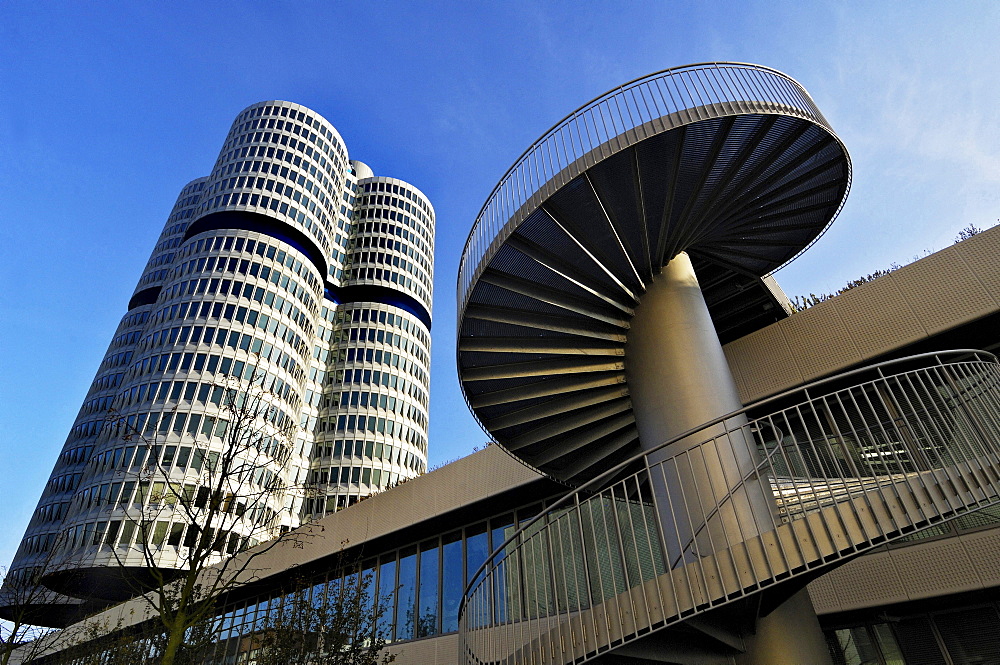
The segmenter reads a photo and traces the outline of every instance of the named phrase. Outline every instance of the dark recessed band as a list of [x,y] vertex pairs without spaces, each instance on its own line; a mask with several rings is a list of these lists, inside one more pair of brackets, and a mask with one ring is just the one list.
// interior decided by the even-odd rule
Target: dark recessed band
[[209,231],[225,229],[238,229],[265,234],[289,245],[304,254],[325,277],[327,273],[327,263],[324,253],[311,238],[298,229],[286,223],[266,215],[244,211],[221,211],[199,218],[190,225],[184,236],[184,242],[198,234]]
[[372,302],[385,304],[397,307],[406,311],[418,318],[430,331],[431,328],[431,314],[418,300],[407,294],[389,287],[373,285],[357,285],[337,287],[327,283],[325,289],[325,298],[339,304],[358,302]]
[[143,290],[133,295],[128,304],[128,311],[138,307],[155,303],[158,297],[162,287],[160,286],[155,286]]

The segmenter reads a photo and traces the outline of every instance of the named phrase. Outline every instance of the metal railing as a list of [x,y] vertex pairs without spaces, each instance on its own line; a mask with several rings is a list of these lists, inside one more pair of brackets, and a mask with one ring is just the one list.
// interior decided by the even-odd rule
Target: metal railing
[[608,91],[561,120],[528,148],[500,180],[481,209],[464,248],[459,269],[458,296],[459,325],[473,284],[496,249],[523,222],[522,206],[547,185],[559,187],[598,162],[630,145],[675,126],[709,118],[740,113],[780,113],[801,117],[816,123],[835,135],[807,92],[797,81],[775,70],[757,65],[738,63],[701,63],[665,70],[642,77]]
[[[645,634],[815,569],[826,567],[887,541],[1000,500],[1000,367],[994,355],[974,350],[913,356],[850,372],[760,401],[674,438],[619,465],[563,497],[520,528],[488,557],[467,588],[459,623],[461,653],[465,663],[579,663]],[[737,473],[725,460],[749,456],[756,462]],[[694,439],[701,443],[672,453],[672,443]]]

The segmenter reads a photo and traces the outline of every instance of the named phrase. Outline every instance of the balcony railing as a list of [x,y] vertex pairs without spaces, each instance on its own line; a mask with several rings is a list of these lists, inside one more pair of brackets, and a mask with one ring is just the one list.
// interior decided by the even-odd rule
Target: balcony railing
[[[614,468],[568,494],[519,529],[491,555],[469,585],[460,615],[461,652],[466,663],[580,663],[649,633],[805,573],[821,570],[887,541],[1000,500],[1000,367],[995,356],[973,350],[910,357],[857,370],[761,401],[681,435]],[[749,469],[735,470],[726,460],[754,459]],[[674,453],[670,445],[681,440],[701,442]]]

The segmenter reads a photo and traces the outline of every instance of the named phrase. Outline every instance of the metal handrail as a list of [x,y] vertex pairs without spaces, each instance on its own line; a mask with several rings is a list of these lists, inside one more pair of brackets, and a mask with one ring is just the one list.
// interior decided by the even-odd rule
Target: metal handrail
[[[595,163],[632,142],[626,135],[668,116],[681,115],[686,123],[702,119],[697,110],[712,105],[728,107],[727,112],[780,112],[803,117],[823,127],[832,135],[836,135],[805,89],[794,79],[774,69],[747,63],[725,62],[707,62],[661,70],[618,86],[595,98],[559,121],[523,152],[497,183],[481,209],[464,247],[458,273],[458,312],[464,312],[470,290],[485,257],[497,240],[512,233],[515,213],[546,184],[580,159],[597,152],[603,153],[591,159]],[[603,146],[611,146],[609,151],[598,150]]]
[[[759,587],[793,574],[793,561],[808,568],[846,557],[844,547],[855,553],[925,524],[951,518],[971,507],[1000,500],[1000,373],[995,355],[970,349],[912,356],[846,372],[756,402],[683,433],[616,466],[556,501],[520,527],[493,551],[472,577],[459,610],[463,639],[468,632],[470,598],[488,601],[500,592],[510,594],[511,576],[519,576],[514,613],[537,606],[539,589],[548,614],[518,616],[510,621],[532,624],[540,631],[549,630],[552,618],[567,621],[582,610],[580,589],[558,588],[556,565],[561,565],[564,585],[569,584],[568,564],[579,588],[581,564],[586,570],[588,557],[629,580],[625,554],[641,557],[630,564],[648,567],[638,583],[675,571],[688,586],[690,604],[698,594],[710,606],[717,604],[708,587],[723,584],[728,569],[719,568],[711,583],[704,577],[706,556],[718,567],[724,555],[735,568],[724,594],[745,595],[748,585]],[[726,446],[763,450],[763,460],[739,472],[735,479],[723,469],[721,478],[698,474],[696,468]],[[552,539],[565,527],[578,528],[581,547],[589,524],[591,538],[617,536],[617,551],[608,539],[606,555],[618,552],[617,564],[595,552],[571,552],[574,544]],[[740,572],[735,562],[753,540],[778,549],[760,556],[762,571]],[[591,572],[583,572],[588,608],[612,601],[620,582],[610,579],[616,590],[608,597],[605,579],[591,589]],[[742,415],[798,394],[807,400],[748,422]],[[528,579],[521,558],[540,564],[532,576],[548,570],[553,577],[540,587],[537,579]],[[777,514],[752,503],[755,490],[782,504]],[[815,563],[803,547],[820,549],[827,536],[833,549]],[[650,464],[620,480],[608,481],[644,457]],[[809,533],[805,547],[789,532],[825,528],[828,535]],[[508,618],[494,618],[473,629],[508,626]],[[570,565],[553,554],[555,546],[571,549]],[[608,506],[614,527],[593,521],[595,509],[608,519]],[[751,427],[770,424],[774,440],[764,437]],[[876,376],[856,384],[844,381],[865,372]],[[816,397],[816,388],[841,383],[836,390]],[[716,427],[708,437],[690,446],[692,436]],[[667,455],[667,447],[686,438],[683,450]],[[885,370],[906,364],[921,366],[888,374]],[[519,595],[534,583],[535,600]],[[820,525],[801,518],[819,511]],[[672,586],[676,610],[683,608],[676,588]],[[937,486],[951,480],[952,496]],[[741,509],[748,524],[732,521]],[[729,526],[719,524],[724,510],[730,517]],[[664,601],[655,608],[666,622]],[[617,521],[626,519],[634,530],[623,529]],[[691,587],[692,579],[705,585],[704,591]],[[787,434],[774,421],[784,418]],[[478,603],[475,616],[481,618],[483,607]],[[631,537],[634,552],[623,545]],[[507,611],[507,594],[500,611]]]
[[[637,461],[699,432],[775,402],[783,400],[790,396],[808,391],[856,375],[873,371],[879,371],[883,368],[928,358],[938,359],[946,355],[965,356],[971,355],[977,359],[982,355],[994,363],[1000,364],[997,356],[989,352],[972,349],[956,349],[942,352],[929,352],[881,362],[814,381],[808,384],[753,402],[727,414],[685,431],[648,450],[642,451],[568,492],[522,526],[490,554],[472,577],[466,588],[459,614],[470,589],[491,560],[521,534],[549,512],[565,503],[574,496],[593,488]],[[701,443],[715,438],[711,437]]]

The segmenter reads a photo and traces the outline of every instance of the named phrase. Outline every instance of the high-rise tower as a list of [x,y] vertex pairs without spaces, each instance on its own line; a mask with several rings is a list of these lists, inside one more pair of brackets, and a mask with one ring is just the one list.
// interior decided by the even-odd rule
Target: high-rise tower
[[55,626],[72,619],[81,601],[113,601],[127,591],[113,582],[122,569],[146,565],[132,514],[159,502],[152,538],[144,538],[161,569],[182,565],[181,550],[203,529],[222,529],[217,525],[195,525],[172,506],[164,482],[198,497],[207,469],[225,450],[230,425],[221,386],[232,385],[244,394],[251,386],[266,397],[255,428],[252,481],[278,490],[254,493],[217,539],[219,558],[426,470],[434,227],[434,208],[418,189],[400,180],[376,176],[366,164],[350,160],[343,139],[326,119],[301,105],[271,100],[253,105],[238,114],[210,175],[185,185],[165,225],[50,477],[11,568],[11,581],[41,566],[62,571],[45,578],[55,592],[38,617]]

